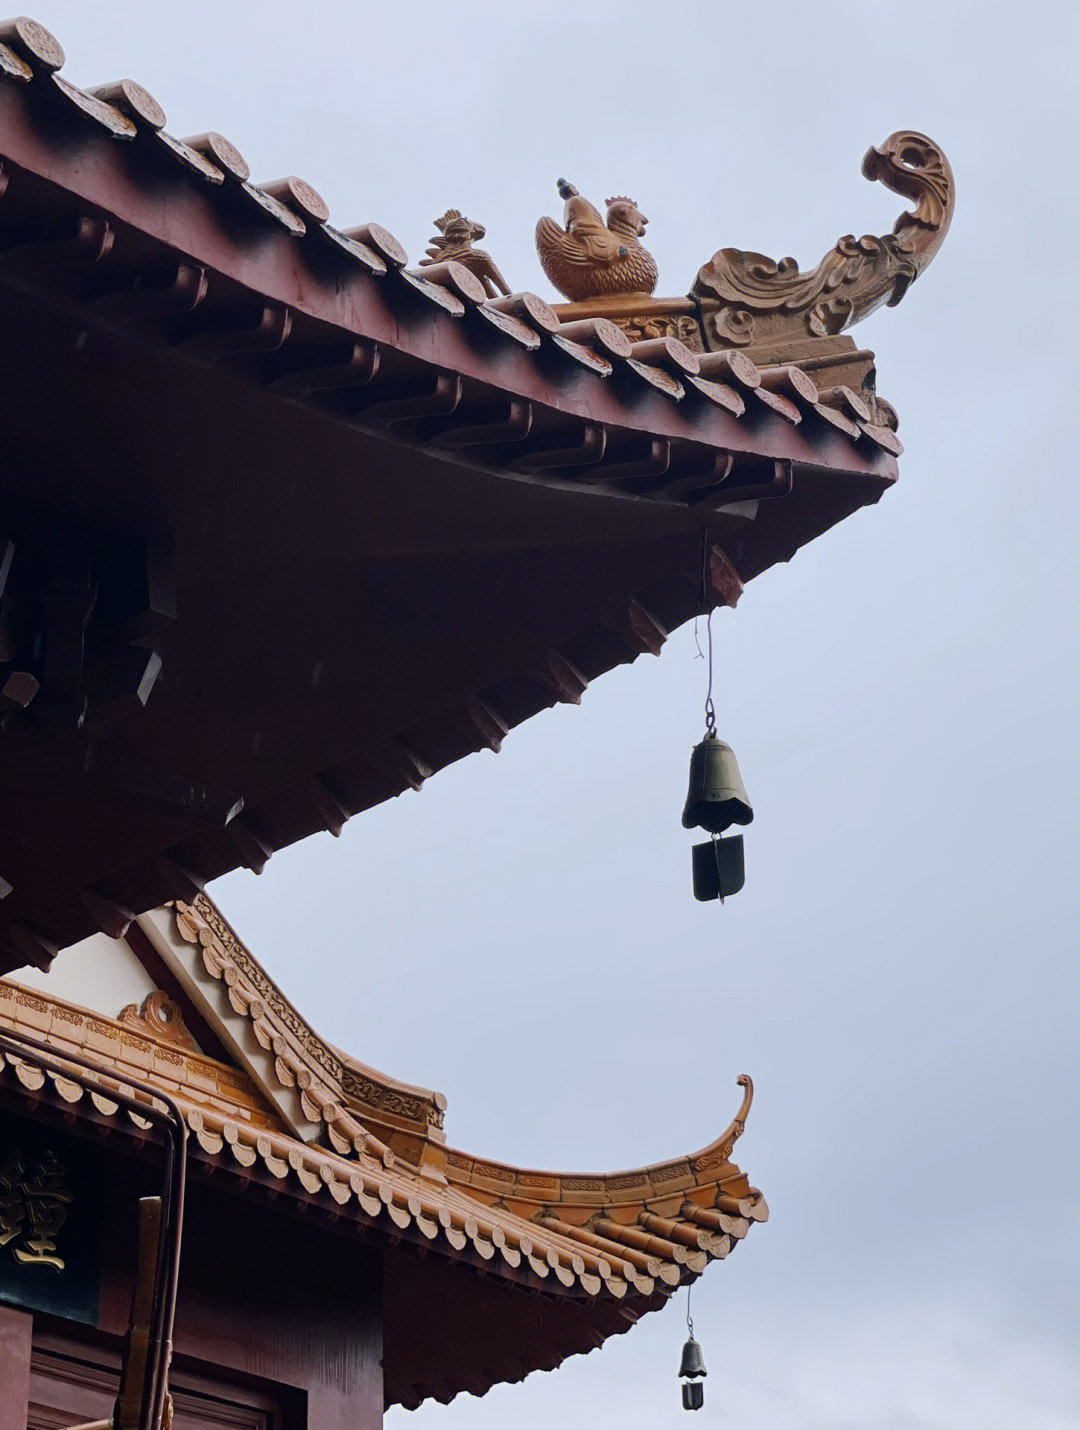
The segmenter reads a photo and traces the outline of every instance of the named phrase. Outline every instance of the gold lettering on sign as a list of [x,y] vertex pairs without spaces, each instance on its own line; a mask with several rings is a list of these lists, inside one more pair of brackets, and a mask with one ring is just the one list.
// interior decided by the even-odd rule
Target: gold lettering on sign
[[20,1264],[46,1266],[58,1272],[64,1268],[64,1259],[57,1254],[56,1238],[68,1216],[74,1196],[64,1185],[66,1172],[53,1151],[45,1151],[31,1176],[26,1175],[22,1154],[16,1150],[11,1153],[0,1171],[0,1247],[10,1244],[13,1255]]
[[13,1151],[0,1171],[0,1247],[7,1245],[21,1234],[25,1213],[25,1207],[22,1197],[22,1184],[25,1170],[19,1154]]

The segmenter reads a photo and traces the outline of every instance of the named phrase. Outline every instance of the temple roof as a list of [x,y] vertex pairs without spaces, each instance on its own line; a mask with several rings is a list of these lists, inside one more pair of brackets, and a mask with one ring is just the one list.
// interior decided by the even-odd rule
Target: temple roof
[[[538,1172],[463,1154],[444,1145],[444,1097],[388,1079],[327,1045],[287,1000],[210,900],[203,895],[196,903],[155,910],[137,924],[153,952],[141,953],[178,994],[175,1002],[162,991],[110,1018],[14,982],[0,981],[0,1028],[46,1038],[55,1053],[80,1052],[101,1066],[90,1089],[13,1056],[0,1057],[3,1096],[29,1096],[90,1124],[124,1125],[139,1140],[150,1128],[120,1110],[107,1094],[131,1077],[161,1088],[179,1103],[190,1130],[195,1170],[218,1169],[212,1186],[259,1197],[268,1189],[332,1212],[337,1225],[397,1248],[423,1248],[436,1259],[405,1259],[387,1279],[386,1402],[413,1405],[432,1395],[445,1400],[463,1388],[477,1392],[595,1346],[664,1303],[674,1290],[729,1253],[768,1212],[763,1197],[731,1158],[752,1101],[751,1080],[741,1076],[742,1103],[722,1134],[698,1153],[612,1174]],[[506,1329],[496,1349],[482,1343],[485,1311],[426,1342],[413,1333],[435,1286],[463,1303],[494,1296]],[[561,1308],[553,1323],[504,1294],[506,1288],[558,1301]],[[197,1050],[184,1022],[184,1011],[197,1018],[222,1057]]]
[[205,881],[242,865],[259,872],[273,851],[411,788],[470,751],[496,750],[515,725],[559,701],[578,702],[591,680],[644,652],[658,653],[669,631],[715,604],[736,601],[743,583],[880,495],[896,477],[895,414],[876,396],[872,355],[839,334],[785,337],[780,348],[698,352],[676,335],[692,319],[709,346],[719,299],[697,297],[554,309],[533,294],[491,298],[468,266],[452,261],[411,268],[402,244],[376,223],[336,227],[312,186],[293,178],[255,185],[237,148],[215,133],[176,140],[157,101],[129,80],[84,91],[65,78],[61,47],[43,28],[25,19],[4,27],[0,55],[0,343],[6,375],[0,406],[6,432],[35,431],[12,455],[0,553],[0,790],[19,838],[0,866],[0,970],[48,963],[57,949],[173,898],[191,900]]

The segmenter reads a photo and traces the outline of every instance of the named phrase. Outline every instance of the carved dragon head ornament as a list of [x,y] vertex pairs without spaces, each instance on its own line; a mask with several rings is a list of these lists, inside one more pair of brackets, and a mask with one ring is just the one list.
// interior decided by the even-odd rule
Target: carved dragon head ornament
[[897,131],[881,146],[870,147],[863,159],[862,174],[869,180],[881,180],[888,188],[916,202],[916,210],[903,213],[896,221],[893,232],[899,235],[915,227],[936,233],[938,247],[946,234],[952,216],[954,181],[951,169],[942,151],[925,136],[914,131]]
[[792,257],[776,261],[762,254],[730,248],[720,250],[700,271],[691,294],[701,303],[706,346],[714,348],[767,344],[792,339],[835,335],[884,304],[895,305],[937,252],[948,230],[955,204],[955,181],[945,154],[931,139],[915,131],[896,131],[881,145],[870,149],[863,160],[862,173],[915,203],[915,210],[901,214],[889,235],[843,236],[814,269],[803,273]]
[[[697,315],[680,320],[700,328],[698,344],[710,349],[749,348],[770,350],[793,341],[834,336],[884,304],[895,305],[937,252],[948,230],[955,203],[955,184],[949,163],[939,146],[922,133],[902,129],[866,153],[861,172],[914,203],[914,208],[901,214],[888,235],[843,235],[813,270],[802,271],[794,258],[773,259],[762,253],[723,248],[699,271],[690,296],[697,306]],[[599,302],[604,314],[619,323],[619,299],[634,299],[625,321],[639,327],[649,317],[639,300],[651,297],[657,282],[656,263],[640,242],[648,221],[630,196],[616,195],[606,199],[606,219],[570,182],[560,178],[556,186],[565,203],[564,224],[543,217],[537,225],[536,244],[542,267],[554,286],[573,303]]]

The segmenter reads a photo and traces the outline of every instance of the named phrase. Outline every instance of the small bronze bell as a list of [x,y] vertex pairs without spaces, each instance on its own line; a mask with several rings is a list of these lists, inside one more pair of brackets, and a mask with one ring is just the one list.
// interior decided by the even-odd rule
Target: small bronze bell
[[682,1407],[687,1410],[697,1410],[703,1407],[704,1400],[703,1387],[699,1381],[707,1374],[700,1345],[691,1334],[683,1346],[681,1362],[678,1374],[684,1381],[682,1388]]
[[682,1378],[706,1377],[707,1373],[700,1344],[691,1335],[684,1344],[678,1376]]
[[753,820],[753,813],[732,748],[710,731],[692,752],[688,794],[681,821],[686,828],[700,827],[714,834],[720,834],[732,824],[747,825]]

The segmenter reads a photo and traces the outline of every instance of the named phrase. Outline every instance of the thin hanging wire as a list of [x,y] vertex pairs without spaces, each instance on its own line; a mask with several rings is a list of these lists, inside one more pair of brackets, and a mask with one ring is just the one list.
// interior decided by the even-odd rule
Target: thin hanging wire
[[686,1318],[689,1338],[693,1339],[694,1330],[693,1329],[693,1323],[690,1311],[690,1299],[691,1285],[687,1284],[687,1297]]
[[[704,712],[705,718],[705,734],[707,738],[716,738],[716,720],[713,696],[713,677],[714,673],[712,627],[713,606],[708,599],[708,566],[709,552],[708,535],[706,532],[703,542],[702,565],[702,603],[706,608],[707,684]],[[718,835],[714,832],[712,836],[713,852],[717,876],[717,887],[722,889],[723,883]],[[687,1321],[692,1336],[692,1322],[690,1318],[689,1299],[690,1288],[688,1284],[687,1293]],[[724,902],[722,893],[719,901]]]
[[705,732],[707,737],[716,737],[716,726],[715,709],[713,699],[713,651],[712,628],[712,610],[709,610],[706,620],[707,654],[707,687],[704,711],[705,717]]
[[707,686],[704,712],[706,736],[712,738],[716,737],[716,722],[713,698],[713,652],[712,625],[713,607],[708,598],[708,565],[709,553],[708,532],[703,536],[702,565],[702,604],[706,609],[707,677]]

